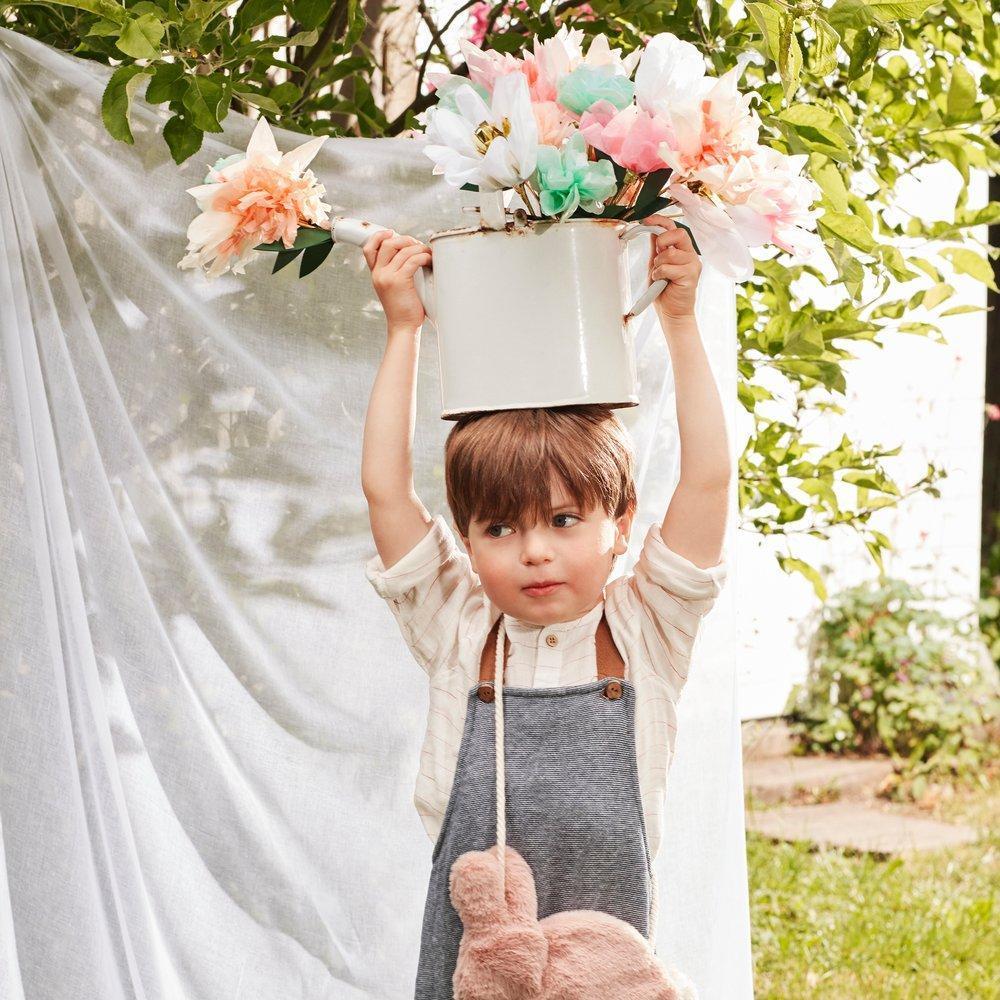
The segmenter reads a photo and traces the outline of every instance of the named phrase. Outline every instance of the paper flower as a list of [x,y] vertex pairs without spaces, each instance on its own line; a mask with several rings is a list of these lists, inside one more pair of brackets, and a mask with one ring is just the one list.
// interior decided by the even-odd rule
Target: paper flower
[[582,114],[598,101],[609,103],[619,110],[631,104],[634,92],[634,85],[628,78],[615,72],[613,66],[609,64],[594,66],[583,64],[561,78],[557,85],[557,93],[558,103],[578,115]]
[[565,220],[579,207],[590,212],[603,211],[603,201],[615,193],[617,182],[612,164],[607,160],[590,161],[587,157],[586,146],[580,133],[575,133],[561,150],[546,146],[539,146],[537,156],[537,171],[534,184],[539,193],[542,212],[548,216],[560,215]]
[[699,50],[690,43],[679,39],[671,33],[663,32],[652,37],[641,52],[635,75],[635,91],[637,104],[650,115],[667,115],[675,105],[699,99],[704,88],[705,62]]
[[538,130],[538,144],[560,147],[567,138],[576,130],[577,122],[573,115],[554,101],[531,103]]
[[699,171],[698,178],[718,195],[747,245],[760,246],[771,244],[803,258],[810,256],[820,248],[821,242],[814,230],[819,211],[809,207],[822,196],[818,185],[810,178],[801,174],[808,159],[807,153],[787,156],[767,147],[757,147],[753,152],[730,163],[711,166]]
[[590,145],[606,153],[617,163],[639,175],[668,166],[660,153],[661,143],[672,140],[673,134],[665,121],[632,104],[621,110],[606,101],[599,101],[580,118],[580,132]]
[[544,41],[534,38],[532,53],[524,52],[521,69],[528,79],[532,101],[553,101],[558,99],[558,84],[561,79],[582,64],[592,67],[611,66],[616,74],[629,79],[641,55],[640,49],[623,57],[619,49],[611,49],[606,37],[602,34],[593,37],[585,56],[582,49],[582,42],[585,36],[583,29],[569,29],[564,24],[554,36]]
[[434,163],[434,174],[443,174],[448,182],[458,187],[472,183],[485,190],[499,190],[516,187],[532,175],[535,169],[538,132],[525,79],[519,72],[498,78],[489,105],[471,86],[457,87],[452,94],[457,111],[434,107],[428,112],[426,133],[429,143],[423,150]]
[[674,137],[660,147],[660,154],[678,177],[696,177],[699,170],[710,165],[729,161],[757,148],[760,121],[750,106],[750,96],[741,95],[736,86],[745,66],[745,59],[741,55],[738,65],[718,79],[705,78],[700,83],[701,95],[697,100],[677,101],[666,114]]
[[207,277],[213,278],[229,270],[237,274],[245,274],[244,264],[253,256],[255,245],[281,240],[287,248],[292,248],[300,225],[329,228],[329,205],[321,201],[326,189],[307,167],[327,137],[314,137],[283,155],[279,152],[267,120],[261,116],[252,134],[245,154],[235,154],[220,161],[209,171],[207,183],[186,189],[196,200],[201,213],[189,224],[187,254],[177,263],[180,268],[207,267]]
[[665,191],[683,211],[684,222],[690,227],[702,256],[723,274],[738,281],[748,280],[753,274],[754,262],[740,231],[731,217],[708,197],[692,192],[684,183],[673,183]]

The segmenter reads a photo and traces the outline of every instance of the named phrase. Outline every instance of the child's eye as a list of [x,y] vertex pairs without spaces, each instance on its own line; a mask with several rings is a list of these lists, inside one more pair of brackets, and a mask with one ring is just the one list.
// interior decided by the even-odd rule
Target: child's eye
[[576,515],[567,513],[562,513],[555,515],[556,518],[567,517],[573,518],[578,521],[582,519]]
[[493,529],[507,527],[506,525],[498,523],[490,526],[486,529],[486,534],[496,538],[504,536],[493,534]]

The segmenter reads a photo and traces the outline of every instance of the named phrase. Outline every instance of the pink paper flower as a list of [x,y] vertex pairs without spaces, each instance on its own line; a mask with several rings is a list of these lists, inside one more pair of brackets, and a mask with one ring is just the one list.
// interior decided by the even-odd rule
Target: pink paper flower
[[306,225],[329,228],[329,205],[320,200],[326,189],[307,167],[327,137],[322,136],[311,139],[283,155],[278,150],[267,120],[261,116],[253,132],[244,157],[219,169],[210,169],[211,182],[186,189],[196,200],[202,212],[189,224],[187,253],[177,264],[181,269],[207,266],[207,277],[213,278],[229,270],[237,274],[245,274],[244,264],[253,256],[255,245],[281,240],[288,249],[294,244],[299,226]]
[[498,77],[522,70],[522,60],[509,53],[499,53],[493,50],[483,50],[471,42],[463,39],[458,43],[469,69],[468,80],[481,85],[491,93]]
[[753,275],[754,262],[742,234],[724,208],[717,204],[707,195],[694,193],[683,182],[669,184],[666,193],[683,211],[684,222],[690,226],[703,258],[723,274],[737,281],[746,281]]
[[818,211],[810,208],[821,195],[819,187],[808,177],[801,174],[807,160],[807,154],[787,156],[769,147],[758,147],[725,163],[713,164],[695,172],[692,179],[700,181],[726,203],[726,209],[749,247],[772,244],[799,257],[809,257],[820,248],[821,242],[814,230]]
[[660,151],[663,145],[672,142],[673,134],[669,126],[663,119],[652,115],[632,104],[620,111],[609,102],[601,100],[580,117],[580,131],[591,146],[608,154],[615,162],[637,173],[645,173],[668,166]]

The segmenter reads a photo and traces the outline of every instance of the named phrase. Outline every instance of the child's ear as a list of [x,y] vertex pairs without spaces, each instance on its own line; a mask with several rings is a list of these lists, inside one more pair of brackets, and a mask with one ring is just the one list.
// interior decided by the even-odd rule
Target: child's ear
[[620,540],[624,546],[621,553],[615,554],[623,554],[627,549],[629,536],[631,531],[634,513],[634,508],[629,508],[626,512],[616,519],[616,526],[621,536]]

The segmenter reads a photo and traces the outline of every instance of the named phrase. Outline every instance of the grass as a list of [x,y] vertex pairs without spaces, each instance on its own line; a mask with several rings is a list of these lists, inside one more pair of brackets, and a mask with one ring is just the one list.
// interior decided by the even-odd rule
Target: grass
[[1000,993],[1000,828],[1000,782],[992,780],[986,788],[960,791],[952,789],[920,814],[979,827],[980,842],[957,849],[881,859],[834,849],[813,849],[808,843],[776,843],[748,830],[747,837],[756,1000],[929,1000],[998,1000]]

